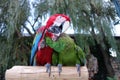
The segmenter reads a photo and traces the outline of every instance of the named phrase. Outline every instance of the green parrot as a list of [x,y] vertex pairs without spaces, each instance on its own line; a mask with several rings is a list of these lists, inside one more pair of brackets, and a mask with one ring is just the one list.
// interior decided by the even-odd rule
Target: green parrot
[[75,43],[73,39],[68,35],[64,33],[62,33],[58,39],[57,41],[54,41],[48,37],[45,38],[46,42],[47,45],[54,49],[54,51],[52,57],[52,65],[58,65],[58,68],[59,76],[62,71],[62,66],[75,66],[76,64],[77,70],[78,74],[79,72],[79,77],[81,73],[80,72],[80,66],[86,65],[85,64],[86,60],[85,58],[85,54],[81,48],[77,45]]

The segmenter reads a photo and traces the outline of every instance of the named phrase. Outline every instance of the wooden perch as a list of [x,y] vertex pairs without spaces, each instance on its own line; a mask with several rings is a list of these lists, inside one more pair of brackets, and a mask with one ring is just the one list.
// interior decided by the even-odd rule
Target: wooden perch
[[62,69],[62,72],[60,76],[59,76],[58,72],[58,68],[56,66],[52,66],[51,69],[51,74],[50,78],[47,72],[46,74],[46,68],[43,66],[14,66],[10,69],[6,70],[5,76],[5,80],[88,80],[88,74],[87,67],[85,66],[81,67],[81,74],[80,78],[76,70],[76,67],[64,67],[63,65]]

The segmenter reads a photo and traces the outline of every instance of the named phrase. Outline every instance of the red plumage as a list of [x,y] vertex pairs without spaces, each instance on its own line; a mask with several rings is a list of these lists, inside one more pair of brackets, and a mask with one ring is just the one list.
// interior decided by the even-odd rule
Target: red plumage
[[36,56],[36,62],[39,67],[40,65],[43,66],[47,63],[50,63],[51,65],[52,61],[52,57],[53,49],[48,46],[47,47],[41,48],[41,49],[37,51]]
[[48,20],[46,26],[46,28],[49,28],[54,22],[57,17],[60,16],[64,17],[66,20],[66,21],[70,21],[70,18],[67,16],[63,14],[55,14],[51,16]]

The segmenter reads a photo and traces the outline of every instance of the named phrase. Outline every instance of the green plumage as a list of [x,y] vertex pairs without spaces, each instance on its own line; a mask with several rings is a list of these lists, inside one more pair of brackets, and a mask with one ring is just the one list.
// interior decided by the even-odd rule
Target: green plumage
[[46,37],[46,44],[52,48],[54,49],[54,53],[52,59],[52,63],[53,65],[62,64],[64,66],[75,66],[77,64],[85,64],[85,55],[81,48],[75,44],[74,40],[67,35],[67,34],[64,33],[62,34],[61,35],[57,41],[52,41],[50,38]]

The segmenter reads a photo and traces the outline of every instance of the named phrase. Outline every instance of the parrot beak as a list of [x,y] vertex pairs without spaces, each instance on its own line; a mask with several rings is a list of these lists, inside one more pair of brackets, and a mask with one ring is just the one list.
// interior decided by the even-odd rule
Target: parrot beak
[[51,35],[52,33],[51,39],[54,41],[56,41],[62,32],[62,29],[58,26],[52,26],[52,27],[48,29],[48,31]]
[[69,28],[70,24],[70,22],[69,21],[65,21],[62,27],[62,33],[63,33]]
[[59,37],[61,33],[57,33],[59,34],[54,34],[52,38],[53,41],[57,41],[57,40]]

